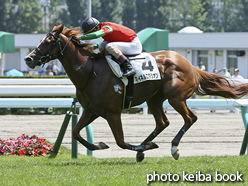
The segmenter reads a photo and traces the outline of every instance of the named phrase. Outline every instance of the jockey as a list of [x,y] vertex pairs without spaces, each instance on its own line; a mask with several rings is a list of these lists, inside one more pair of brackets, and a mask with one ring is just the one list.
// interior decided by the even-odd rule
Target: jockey
[[127,77],[135,74],[136,72],[131,65],[129,59],[124,55],[136,55],[142,53],[142,45],[139,39],[136,34],[133,30],[122,25],[111,22],[99,22],[96,18],[90,17],[82,21],[81,25],[84,35],[78,37],[77,40],[88,40],[95,39],[101,37],[105,40],[98,44],[94,44],[94,49],[99,48],[100,52],[104,50],[104,48],[113,56],[116,58],[121,69],[124,77]]

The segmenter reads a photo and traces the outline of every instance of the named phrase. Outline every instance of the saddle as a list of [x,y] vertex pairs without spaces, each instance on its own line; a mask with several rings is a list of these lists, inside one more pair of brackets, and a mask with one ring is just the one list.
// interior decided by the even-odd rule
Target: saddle
[[127,78],[126,77],[122,77],[122,73],[119,64],[116,63],[114,57],[113,59],[111,55],[106,55],[105,57],[112,71],[117,77],[121,79],[125,86],[124,95],[125,97],[123,105],[124,110],[125,109],[130,108],[133,97],[133,85],[139,83],[150,80],[160,80],[161,78],[156,62],[155,58],[148,53],[142,53],[138,55],[127,56],[129,59],[131,64],[136,71],[136,74]]

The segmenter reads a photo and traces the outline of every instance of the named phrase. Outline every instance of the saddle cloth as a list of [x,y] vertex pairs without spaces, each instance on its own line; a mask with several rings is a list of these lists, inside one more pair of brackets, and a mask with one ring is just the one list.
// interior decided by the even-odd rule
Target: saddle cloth
[[[140,83],[149,80],[160,80],[161,78],[156,62],[155,58],[148,53],[142,53],[136,56],[128,57],[133,67],[136,71],[136,73],[134,76],[134,84]],[[126,77],[122,77],[122,72],[121,72],[119,64],[118,64],[113,60],[112,59],[111,55],[106,55],[105,57],[110,67],[115,75],[119,78],[121,78],[126,87],[128,81]]]

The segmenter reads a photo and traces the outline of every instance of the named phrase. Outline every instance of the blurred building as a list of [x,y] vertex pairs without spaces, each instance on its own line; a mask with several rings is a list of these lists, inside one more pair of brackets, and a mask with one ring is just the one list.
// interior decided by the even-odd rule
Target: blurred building
[[[221,33],[204,33],[198,29],[194,27],[187,27],[175,33],[169,33],[169,49],[175,51],[179,53],[185,57],[195,66],[197,66],[199,61],[203,61],[207,72],[213,72],[214,67],[219,70],[225,67],[229,69],[232,75],[235,68],[240,69],[240,73],[244,78],[248,79],[248,43],[245,41],[248,41],[248,32],[230,33],[231,32]],[[15,34],[15,43],[16,53],[7,53],[3,54],[3,58],[4,70],[7,71],[12,69],[16,69],[22,71],[41,71],[42,67],[38,67],[33,70],[27,67],[24,61],[24,57],[34,49],[45,36],[45,34]],[[55,63],[63,70],[61,63],[58,61]],[[101,41],[99,40],[94,43]]]

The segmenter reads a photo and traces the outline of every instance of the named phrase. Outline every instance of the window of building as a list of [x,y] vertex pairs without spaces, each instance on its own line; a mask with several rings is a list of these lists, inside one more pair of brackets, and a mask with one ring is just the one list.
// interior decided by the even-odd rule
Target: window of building
[[5,53],[5,59],[4,70],[7,71],[12,70],[10,69],[15,69],[20,70],[20,65],[19,61],[20,57],[20,50],[18,49],[16,49],[14,53]]
[[215,66],[213,66],[219,70],[223,69],[223,50],[216,50],[215,53]]
[[223,50],[216,50],[215,52],[217,56],[223,56]]
[[205,66],[205,71],[208,71],[208,50],[198,50],[198,61],[197,66],[201,60],[202,61],[204,66]]
[[227,68],[228,68],[231,75],[235,74],[234,73],[234,69],[238,67],[237,61],[236,51],[227,51],[228,58],[227,61]]

